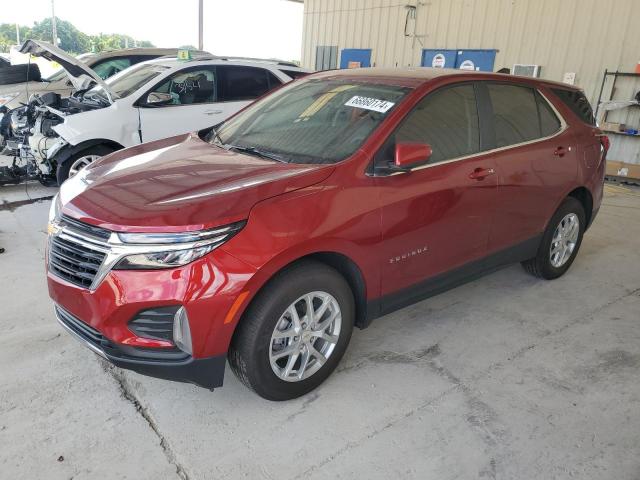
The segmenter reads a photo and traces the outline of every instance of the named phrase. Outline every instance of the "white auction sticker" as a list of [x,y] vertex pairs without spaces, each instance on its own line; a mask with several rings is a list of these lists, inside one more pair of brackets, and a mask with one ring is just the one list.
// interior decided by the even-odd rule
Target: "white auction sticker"
[[387,112],[395,103],[387,101],[370,97],[354,96],[344,104],[348,106],[359,108],[366,109],[383,113]]

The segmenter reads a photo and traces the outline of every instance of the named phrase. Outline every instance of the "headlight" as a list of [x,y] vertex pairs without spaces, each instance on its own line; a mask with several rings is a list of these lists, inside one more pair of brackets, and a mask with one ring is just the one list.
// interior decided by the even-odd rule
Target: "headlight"
[[0,106],[2,106],[8,103],[14,99],[19,96],[19,92],[11,92],[13,93],[9,93],[0,95]]
[[227,241],[240,231],[247,222],[238,222],[227,226],[205,231],[191,232],[150,234],[138,233],[119,233],[118,237],[124,247],[134,247],[142,252],[125,256],[115,265],[114,269],[126,270],[131,269],[157,269],[172,268],[185,265],[207,254]]

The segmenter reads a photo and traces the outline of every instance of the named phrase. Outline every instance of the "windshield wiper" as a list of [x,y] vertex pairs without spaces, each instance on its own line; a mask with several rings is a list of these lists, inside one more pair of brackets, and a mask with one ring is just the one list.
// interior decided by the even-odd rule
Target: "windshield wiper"
[[252,155],[272,160],[283,163],[289,163],[283,157],[276,154],[258,149],[254,147],[249,147],[227,144],[224,146],[229,150],[235,150]]

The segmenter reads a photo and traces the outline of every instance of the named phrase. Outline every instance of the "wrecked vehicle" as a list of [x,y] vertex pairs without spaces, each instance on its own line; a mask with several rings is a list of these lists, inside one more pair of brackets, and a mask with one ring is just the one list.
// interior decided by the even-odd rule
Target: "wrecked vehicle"
[[[41,95],[48,92],[54,92],[66,97],[72,94],[74,90],[74,86],[64,68],[59,69],[47,77],[42,77],[37,64],[23,64],[9,65],[9,70],[0,72],[0,107],[4,107],[8,110],[16,108],[27,103],[31,94],[37,93]],[[177,56],[178,48],[125,48],[127,49],[103,51],[98,53],[87,53],[79,55],[76,59],[87,65],[102,79],[106,79],[135,64],[163,56]],[[54,46],[43,42],[29,41],[37,44]],[[210,55],[206,52],[194,52],[198,54]]]
[[104,81],[84,64],[52,46],[35,42],[26,42],[21,52],[51,57],[64,66],[76,88],[76,93],[68,99],[56,94],[35,95],[27,106],[9,111],[10,126],[7,121],[0,122],[0,135],[10,129],[13,136],[7,140],[7,145],[19,154],[19,158],[29,158],[37,164],[45,181],[60,184],[100,157],[125,147],[198,130],[218,124],[237,112],[265,93],[308,72],[291,63],[274,60],[238,59],[211,56],[186,59],[162,58],[140,63]]

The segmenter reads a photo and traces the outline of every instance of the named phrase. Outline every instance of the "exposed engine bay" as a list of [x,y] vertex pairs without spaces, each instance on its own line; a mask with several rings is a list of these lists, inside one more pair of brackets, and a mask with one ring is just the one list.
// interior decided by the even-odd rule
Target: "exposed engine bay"
[[18,183],[27,179],[36,179],[46,185],[55,184],[57,166],[53,155],[67,144],[53,128],[64,122],[65,116],[105,107],[110,104],[101,99],[85,95],[88,91],[86,90],[65,98],[57,93],[49,92],[42,94],[33,94],[26,105],[4,112],[0,121],[0,135],[4,140],[5,147],[2,153],[13,157],[12,165],[8,167],[0,167],[0,184]]

